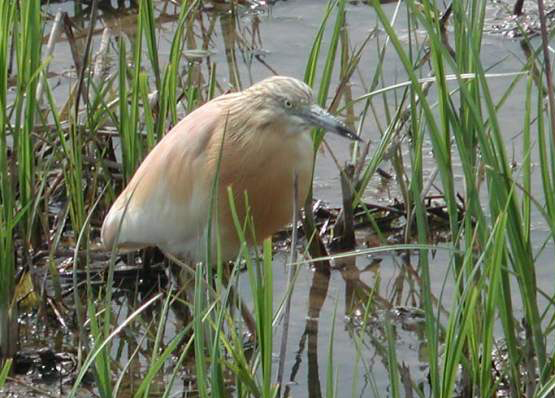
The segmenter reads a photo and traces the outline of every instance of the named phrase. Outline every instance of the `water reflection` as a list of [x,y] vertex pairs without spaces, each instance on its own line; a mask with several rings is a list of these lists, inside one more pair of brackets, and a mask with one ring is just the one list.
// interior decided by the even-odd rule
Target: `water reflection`
[[[345,374],[351,374],[348,379],[360,376],[361,383],[356,383],[356,387],[363,396],[365,391],[383,391],[388,382],[384,369],[396,367],[407,397],[414,393],[412,386],[417,385],[425,392],[427,384],[427,344],[424,329],[424,318],[419,295],[419,278],[410,262],[411,255],[393,255],[394,262],[386,261],[388,267],[396,267],[398,272],[388,281],[386,290],[382,284],[382,258],[372,258],[363,263],[354,256],[335,260],[332,264],[325,262],[317,263],[313,270],[308,293],[308,306],[303,331],[297,344],[289,375],[289,383],[285,389],[285,396],[296,396],[321,397],[328,381],[322,377],[328,370],[329,343],[333,344],[334,366],[333,372],[340,371],[341,378],[345,379]],[[334,336],[331,336],[330,325],[331,317],[335,311],[332,307],[341,308],[333,301],[333,292],[338,289],[343,292],[343,317],[336,316]],[[390,347],[394,347],[397,353],[398,363],[390,364]],[[339,288],[336,276],[340,276],[345,286]],[[338,362],[342,368],[336,368]],[[306,375],[306,380],[299,379]]]
[[[296,382],[296,378],[302,362],[303,353],[307,348],[308,379],[307,381],[308,391],[308,396],[319,398],[322,396],[320,379],[319,374],[318,347],[318,331],[321,311],[328,293],[330,278],[330,263],[327,261],[323,262],[317,262],[314,269],[312,281],[309,292],[308,305],[308,309],[304,331],[300,340],[289,378],[289,382]],[[285,396],[290,396],[290,386],[288,385],[285,390]]]
[[365,309],[368,308],[370,299],[381,308],[390,309],[392,305],[388,300],[380,296],[379,292],[373,289],[360,279],[362,272],[374,272],[378,269],[381,259],[373,259],[371,263],[361,272],[356,265],[356,257],[353,256],[339,260],[336,266],[340,271],[342,277],[345,283],[345,316],[348,320],[352,316],[360,316],[365,313]]

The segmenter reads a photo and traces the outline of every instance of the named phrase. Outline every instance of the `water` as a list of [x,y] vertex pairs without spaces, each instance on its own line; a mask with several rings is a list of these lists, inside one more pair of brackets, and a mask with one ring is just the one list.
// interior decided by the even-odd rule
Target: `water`
[[[332,365],[341,396],[373,396],[377,392],[383,396],[388,395],[387,347],[384,324],[391,321],[396,340],[398,361],[407,365],[412,379],[419,383],[426,380],[426,345],[417,308],[419,301],[417,257],[403,257],[393,253],[333,262],[330,275],[315,271],[307,265],[302,264],[293,295],[285,378],[293,397],[316,397],[324,394],[327,368]],[[216,65],[217,79],[224,91],[233,83],[245,87],[272,74],[271,70],[286,75],[302,78],[312,41],[320,25],[325,5],[321,0],[277,1],[273,7],[260,5],[252,10],[242,9],[234,22],[227,13],[207,10],[203,23],[209,26],[212,22],[215,30],[208,51],[189,51],[189,61],[199,63],[204,72],[208,58]],[[332,206],[341,206],[339,174],[333,156],[341,165],[350,160],[349,145],[345,140],[329,135],[328,140],[334,156],[324,152],[318,156],[314,187],[315,197],[324,200]],[[482,53],[484,65],[493,67],[488,73],[519,72],[526,60],[517,42],[499,34],[486,34]],[[521,160],[520,116],[523,112],[525,83],[520,82],[499,113],[499,120],[517,168]],[[114,35],[122,34],[133,43],[136,26],[136,9],[128,2],[105,2],[93,43],[94,50],[98,46],[103,27],[110,26]],[[50,68],[55,97],[59,104],[66,100],[70,86],[75,80],[75,72],[67,40],[57,42]],[[379,35],[381,44],[386,40],[383,32],[373,32],[377,23],[373,9],[361,2],[352,2],[347,7],[348,31],[353,48],[357,48],[369,34]],[[552,245],[540,250],[550,232],[538,211],[534,210],[533,242],[539,256],[537,274],[540,288],[551,294],[553,289]],[[449,271],[450,252],[438,250],[432,258],[432,290],[446,313],[450,309],[454,287]],[[156,3],[158,23],[157,36],[161,60],[168,58],[178,12],[170,2],[162,1]],[[377,53],[376,40],[372,40],[362,57],[359,67],[352,80],[353,98],[366,93],[376,67]],[[388,203],[400,194],[395,182],[384,185],[379,177],[374,177],[364,197],[371,203]],[[289,261],[287,253],[278,253],[274,259],[275,303],[279,302],[287,284],[285,264]],[[376,101],[377,117],[369,116],[363,128],[363,139],[373,141],[373,149],[381,137],[377,125],[385,126],[386,119],[381,112],[380,103]],[[405,74],[391,49],[385,59],[387,74],[384,78],[385,86],[405,80]],[[75,16],[75,3],[62,1],[43,8],[52,16],[59,10],[68,12],[78,25],[87,20]],[[511,80],[500,77],[489,80],[491,91],[500,97]],[[369,294],[376,296],[376,307],[363,328],[361,324],[366,300]],[[426,168],[429,175],[434,167],[430,144],[426,143]],[[113,43],[108,53],[113,70],[117,64],[116,48]],[[455,173],[462,192],[462,169],[455,158]],[[542,192],[540,176],[533,176],[533,193]],[[235,22],[232,45],[225,46],[229,27]],[[402,6],[396,26],[405,27],[406,16]],[[333,364],[328,360],[329,341],[333,341]],[[249,297],[244,277],[240,289],[243,297]],[[394,175],[392,166],[385,161],[382,168]],[[275,352],[279,351],[280,326],[277,332]],[[388,5],[385,10],[392,16],[395,5]],[[330,39],[326,36],[322,48],[327,48]],[[495,17],[497,8],[488,10]],[[235,51],[236,62],[229,62]]]

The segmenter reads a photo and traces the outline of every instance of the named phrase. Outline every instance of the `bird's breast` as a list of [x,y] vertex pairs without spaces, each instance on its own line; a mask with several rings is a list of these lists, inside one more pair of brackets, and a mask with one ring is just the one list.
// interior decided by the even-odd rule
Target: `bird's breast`
[[[242,225],[247,218],[252,225],[255,237],[247,228],[248,243],[259,243],[292,221],[294,202],[298,208],[302,207],[308,191],[311,178],[313,157],[312,142],[308,133],[290,137],[272,136],[260,137],[260,141],[244,145],[240,151],[234,150],[225,152],[232,157],[223,156],[221,167],[220,194],[219,200],[220,216],[220,229],[224,234],[224,239],[231,246],[237,243],[237,234],[232,219],[230,202],[228,198],[228,186],[232,190],[233,203]],[[295,199],[295,178],[297,182],[297,195]]]

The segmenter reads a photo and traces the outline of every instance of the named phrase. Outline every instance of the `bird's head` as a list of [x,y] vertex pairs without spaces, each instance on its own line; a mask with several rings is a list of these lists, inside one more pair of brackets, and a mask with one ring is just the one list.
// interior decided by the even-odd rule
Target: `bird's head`
[[273,76],[257,83],[245,90],[244,94],[258,104],[256,117],[267,120],[279,120],[288,124],[288,130],[295,133],[308,131],[315,126],[353,140],[361,141],[360,137],[337,118],[323,109],[314,102],[311,88],[303,82],[295,78],[283,76]]

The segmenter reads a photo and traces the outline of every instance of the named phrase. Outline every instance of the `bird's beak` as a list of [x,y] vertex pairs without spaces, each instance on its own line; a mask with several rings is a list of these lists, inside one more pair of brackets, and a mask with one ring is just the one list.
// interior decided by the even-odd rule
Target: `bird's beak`
[[349,139],[357,141],[363,141],[357,134],[346,126],[338,119],[323,109],[319,106],[315,104],[303,109],[301,116],[311,124],[315,126],[334,133]]

